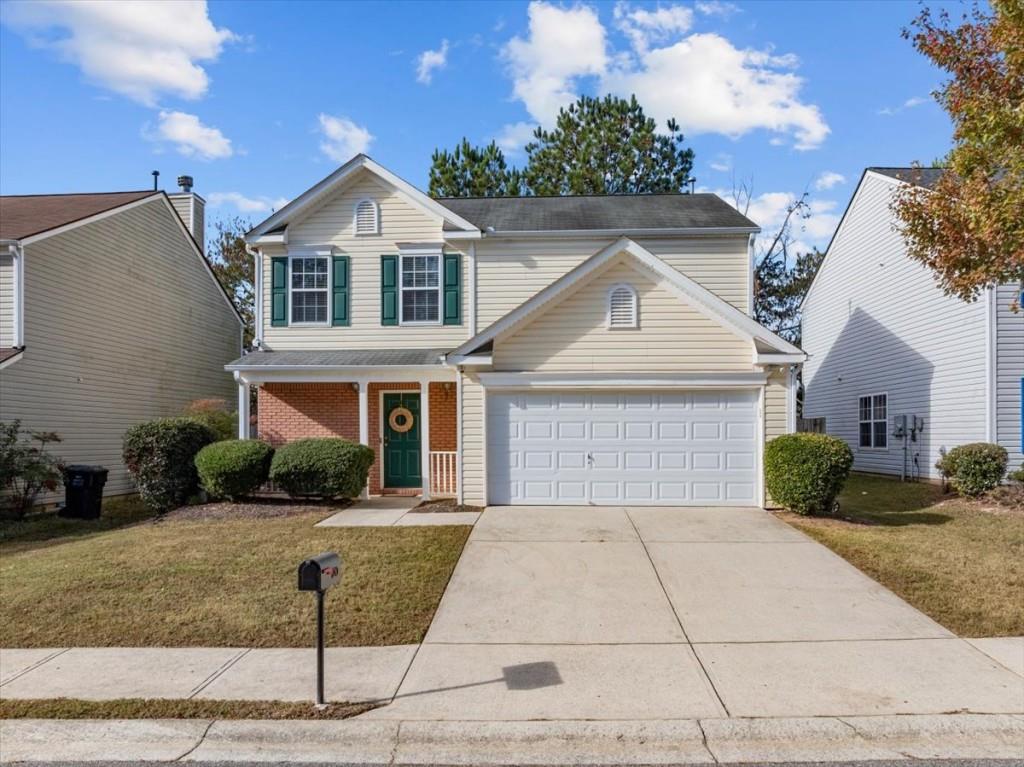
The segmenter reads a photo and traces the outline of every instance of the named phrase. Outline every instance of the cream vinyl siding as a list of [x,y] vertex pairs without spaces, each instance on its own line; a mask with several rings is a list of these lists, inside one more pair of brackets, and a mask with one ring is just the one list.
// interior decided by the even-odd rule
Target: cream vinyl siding
[[[478,327],[482,330],[581,263],[613,242],[615,238],[574,240],[511,240],[503,239],[483,239],[476,245],[477,265]],[[746,236],[711,237],[703,236],[687,238],[636,238],[636,242],[684,274],[744,312],[748,311],[750,267]]]
[[484,447],[485,441],[484,427],[485,421],[484,398],[484,389],[474,373],[462,373],[462,474],[464,502],[471,505],[483,505],[486,484]]
[[[968,303],[943,294],[930,271],[907,256],[904,241],[896,230],[889,206],[895,183],[868,172],[861,183],[803,307],[803,348],[810,356],[803,369],[806,390],[805,417],[825,417],[827,433],[843,438],[853,450],[855,470],[899,475],[903,465],[903,444],[891,436],[893,415],[922,416],[926,427],[916,442],[909,442],[908,464],[912,466],[915,455],[921,476],[934,478],[941,449],[986,439],[986,372],[988,309],[984,300]],[[860,448],[858,436],[858,397],[880,393],[888,394],[889,437],[887,449]]]
[[0,254],[0,348],[10,348],[13,344],[14,322],[14,278],[13,255],[9,252]]
[[787,425],[787,374],[785,370],[774,369],[770,374],[765,390],[764,405],[764,435],[766,441],[789,432]]
[[1020,285],[1007,284],[999,287],[996,293],[996,381],[996,441],[1008,451],[1010,470],[1019,469],[1024,459],[1021,448],[1021,417],[1022,379],[1024,375],[1024,310],[1014,313],[1010,308],[1014,300],[1019,298],[1022,289]]
[[[494,347],[494,369],[502,371],[629,371],[662,372],[747,371],[752,369],[751,343],[738,337],[687,304],[665,286],[651,279],[627,262],[628,256],[620,256],[567,297],[551,306],[527,325],[496,341]],[[607,327],[607,299],[609,288],[618,283],[630,284],[638,293],[639,326],[635,329],[611,329]]]
[[0,372],[0,420],[21,419],[27,429],[57,432],[64,439],[53,451],[68,463],[102,464],[111,469],[106,491],[113,494],[134,490],[121,461],[122,436],[131,425],[154,418],[175,415],[192,399],[219,397],[235,408],[236,386],[223,366],[240,355],[240,325],[219,288],[191,246],[164,200],[159,199],[25,246],[25,352],[18,362]]
[[[381,255],[398,254],[398,242],[442,242],[442,219],[430,216],[394,190],[365,171],[342,190],[301,220],[288,225],[288,248],[264,249],[264,327],[263,338],[267,349],[453,348],[468,339],[468,259],[462,254],[462,325],[381,326]],[[350,326],[271,327],[270,297],[271,257],[320,247],[333,244],[335,255],[347,255],[350,259]],[[356,235],[354,231],[354,204],[365,198],[371,198],[379,204],[381,235]],[[457,248],[445,247],[446,252],[458,252]]]

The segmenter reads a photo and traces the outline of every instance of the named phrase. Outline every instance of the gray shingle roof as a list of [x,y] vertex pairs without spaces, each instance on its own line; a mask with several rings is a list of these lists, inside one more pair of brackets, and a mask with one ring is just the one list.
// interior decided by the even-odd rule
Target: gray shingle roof
[[330,367],[369,367],[442,365],[442,355],[449,350],[433,349],[387,349],[383,350],[316,350],[294,351],[254,351],[232,362],[227,365],[228,369],[247,367],[270,368],[279,366]]
[[462,198],[437,198],[443,206],[482,229],[490,227],[499,232],[551,231],[562,230],[608,230],[625,232],[639,230],[736,227],[753,228],[755,224],[718,196],[710,193],[693,194],[658,194],[636,195]]
[[867,170],[901,181],[928,189],[932,189],[945,172],[943,168],[885,167],[867,167]]
[[0,239],[23,239],[127,204],[157,194],[154,190],[126,192],[36,195],[10,195],[0,197]]

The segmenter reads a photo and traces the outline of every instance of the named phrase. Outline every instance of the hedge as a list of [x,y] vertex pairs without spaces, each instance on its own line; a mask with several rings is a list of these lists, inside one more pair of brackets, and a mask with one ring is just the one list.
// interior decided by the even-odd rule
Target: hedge
[[275,451],[271,465],[269,479],[292,497],[349,498],[357,496],[366,485],[369,470],[374,460],[374,452],[368,447],[339,438],[311,438],[288,443]]
[[852,467],[853,453],[843,440],[823,434],[800,433],[779,436],[767,443],[764,454],[766,487],[772,500],[788,510],[801,514],[830,514]]
[[216,440],[216,435],[208,426],[190,418],[178,417],[157,420],[136,425],[125,433],[123,448],[123,458],[129,472],[135,480],[142,500],[153,509],[164,512],[185,504],[198,490],[198,475],[194,462],[195,456],[202,448]]
[[1006,476],[1008,460],[1008,453],[1001,445],[980,442],[961,445],[953,448],[937,462],[936,467],[948,477],[953,486],[960,494],[971,497],[980,495],[995,488]]
[[249,496],[267,481],[274,450],[270,445],[259,440],[240,440],[233,439],[215,442],[201,449],[194,459],[202,488],[212,497],[236,500]]

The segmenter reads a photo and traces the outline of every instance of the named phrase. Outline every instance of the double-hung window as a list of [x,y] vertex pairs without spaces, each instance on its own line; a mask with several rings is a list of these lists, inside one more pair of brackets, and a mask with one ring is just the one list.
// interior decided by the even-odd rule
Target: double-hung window
[[304,256],[291,258],[291,324],[327,324],[329,315],[329,275],[330,259],[324,256]]
[[886,448],[888,432],[887,395],[883,393],[859,397],[859,445],[863,448]]
[[429,254],[401,255],[400,299],[402,324],[436,324],[440,322],[440,303],[441,290],[440,267],[441,255],[437,254]]

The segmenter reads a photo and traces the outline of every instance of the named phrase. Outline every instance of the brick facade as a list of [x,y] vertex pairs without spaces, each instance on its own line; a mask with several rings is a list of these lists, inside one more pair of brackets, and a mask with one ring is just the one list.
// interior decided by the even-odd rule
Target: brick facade
[[[348,383],[268,383],[258,389],[258,432],[260,437],[275,446],[301,438],[337,436],[354,441],[359,439],[359,413],[358,392]],[[457,447],[457,395],[454,383],[447,386],[440,382],[431,382],[429,391],[430,423],[430,450],[435,451],[455,451]],[[385,391],[420,391],[419,383],[371,383],[368,387],[368,434],[370,446],[378,456],[370,470],[369,490],[372,495],[381,493],[381,465],[380,461],[382,434],[381,393]]]

